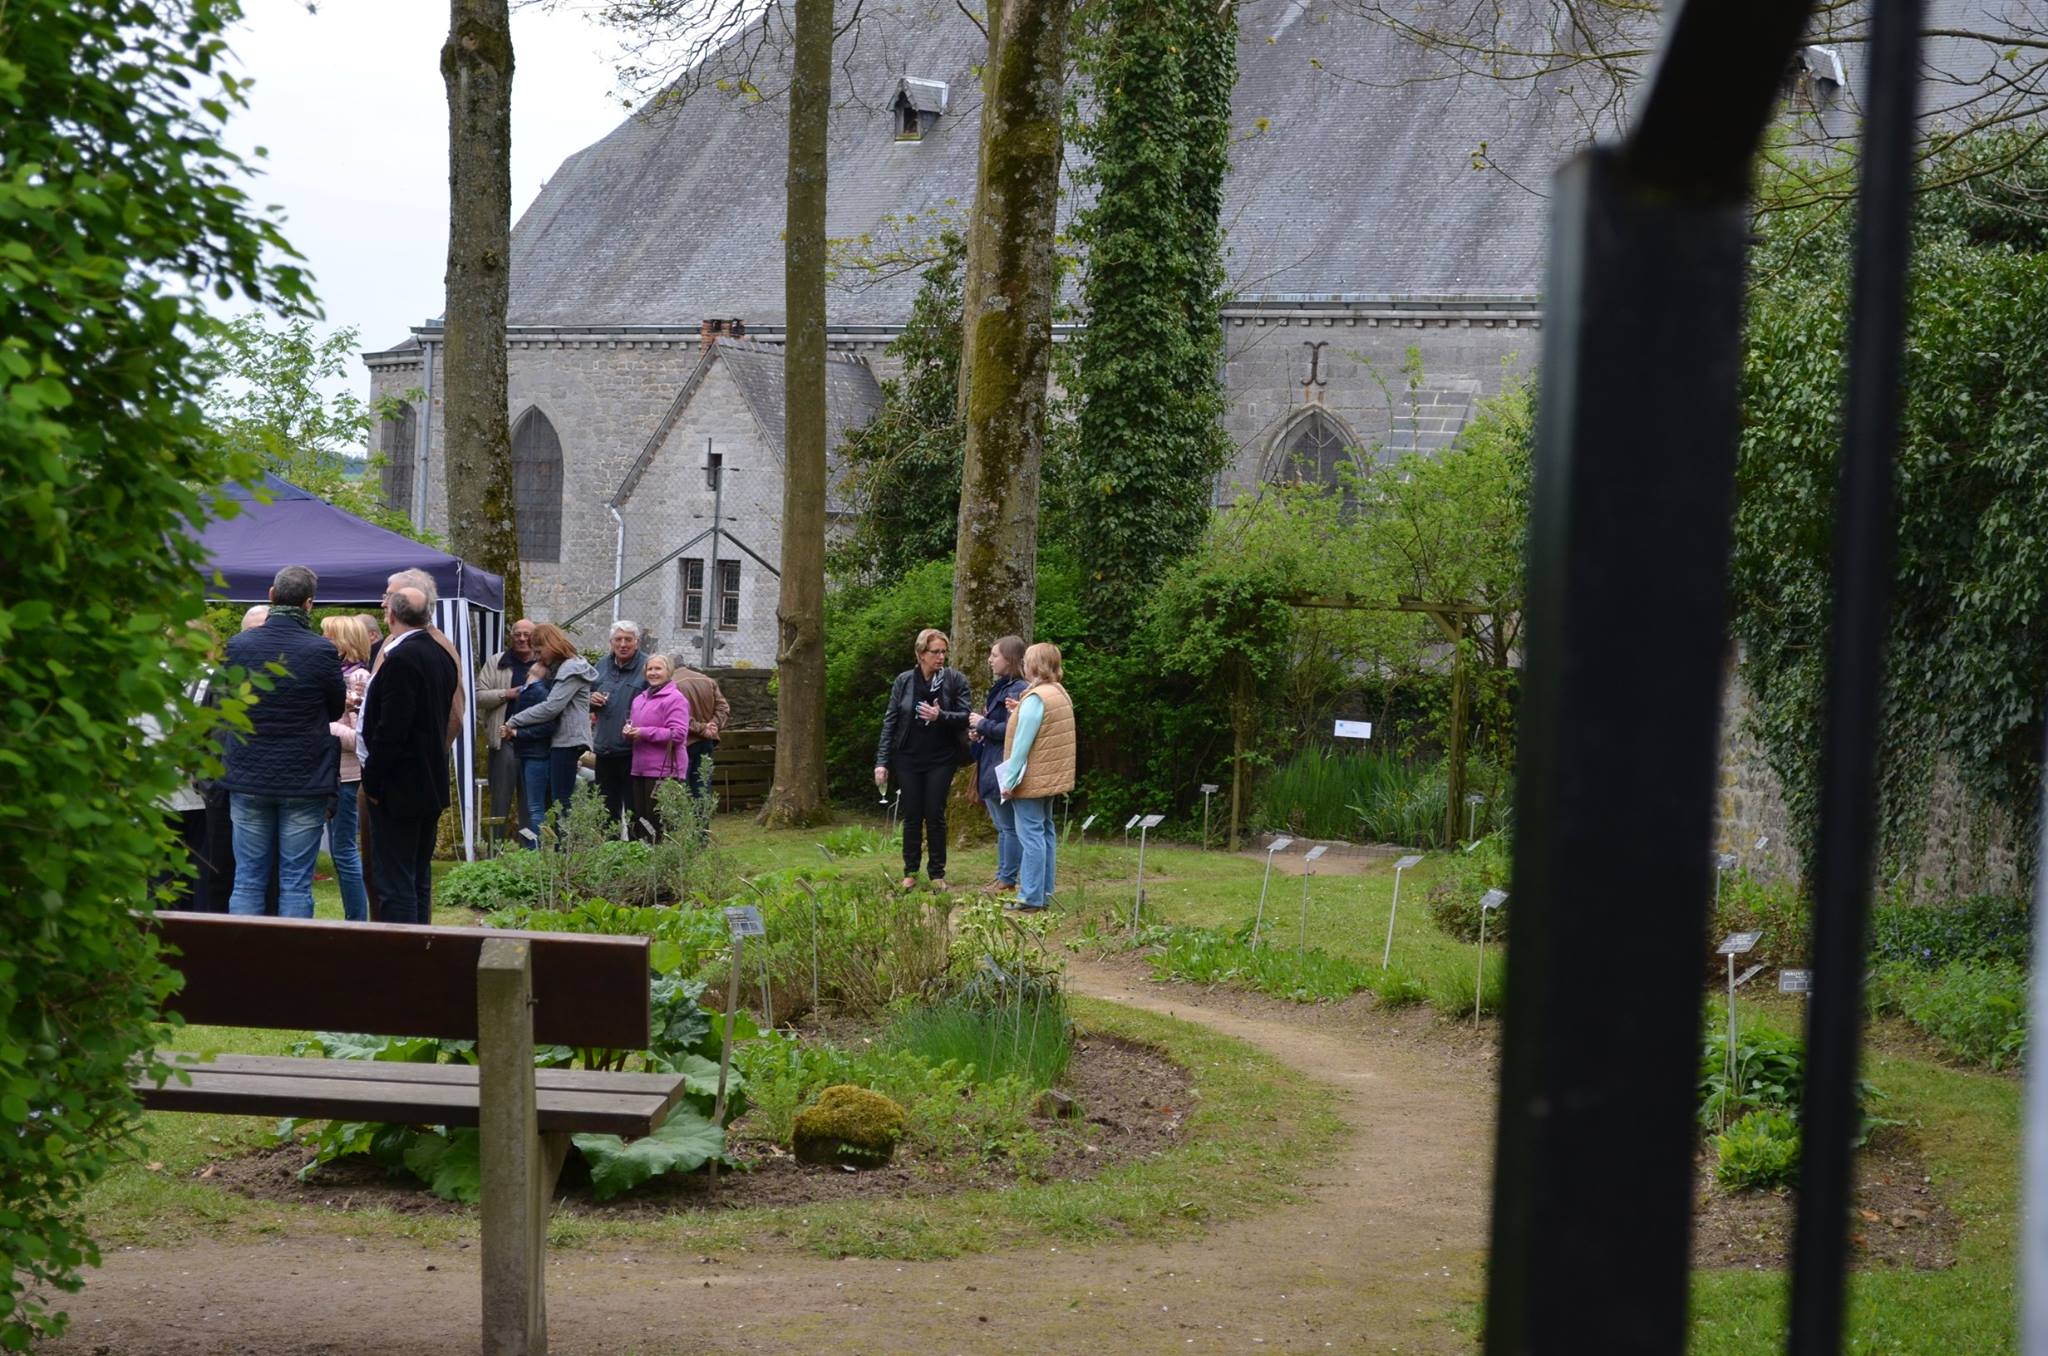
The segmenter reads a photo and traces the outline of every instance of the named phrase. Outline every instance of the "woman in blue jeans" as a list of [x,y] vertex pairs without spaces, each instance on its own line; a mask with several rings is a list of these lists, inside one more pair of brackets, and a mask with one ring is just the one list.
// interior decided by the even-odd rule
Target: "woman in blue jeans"
[[[557,726],[553,722],[525,727],[513,732],[510,742],[516,757],[520,781],[520,806],[531,838],[527,846],[538,849],[541,829],[550,799],[551,771],[551,743]],[[511,715],[533,708],[544,702],[549,694],[548,665],[537,659],[525,673],[523,683],[513,688],[508,708]]]
[[548,622],[534,628],[532,646],[539,660],[547,665],[548,692],[544,700],[508,716],[500,737],[516,737],[525,729],[553,724],[554,732],[549,742],[547,799],[529,799],[530,804],[553,805],[565,817],[576,785],[577,760],[591,745],[590,693],[596,669],[584,659],[560,627]]
[[1052,798],[1073,788],[1077,762],[1077,738],[1073,704],[1062,683],[1063,663],[1058,647],[1039,642],[1024,652],[1024,676],[1028,684],[1005,735],[1005,758],[996,771],[1001,793],[1013,810],[1021,852],[1018,907],[1031,912],[1047,908],[1055,887],[1057,835],[1051,810]]
[[996,832],[997,864],[993,889],[999,893],[1017,889],[1021,867],[1021,846],[1017,835],[1013,808],[1001,795],[995,770],[1003,759],[1003,746],[1011,714],[1008,701],[1024,692],[1025,684],[1021,674],[1026,643],[1014,634],[995,641],[988,656],[993,679],[982,713],[969,715],[969,737],[977,765],[976,794],[987,809]]
[[353,616],[330,616],[321,622],[321,633],[333,644],[341,659],[346,701],[343,719],[330,723],[330,731],[340,743],[341,755],[338,793],[327,831],[330,855],[346,921],[369,921],[369,912],[364,867],[359,849],[359,796],[361,770],[356,751],[357,725],[371,674],[367,666],[370,636],[360,619]]

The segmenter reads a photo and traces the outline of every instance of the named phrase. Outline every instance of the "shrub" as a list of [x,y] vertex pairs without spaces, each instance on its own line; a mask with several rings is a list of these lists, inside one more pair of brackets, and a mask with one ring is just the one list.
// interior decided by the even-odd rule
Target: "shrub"
[[1062,995],[1042,992],[998,1006],[956,1000],[911,1008],[892,1022],[880,1041],[884,1048],[904,1051],[935,1067],[952,1063],[967,1070],[975,1083],[984,1085],[1013,1078],[1035,1091],[1053,1087],[1064,1077],[1072,1055],[1072,1027]]
[[1700,1057],[1698,1118],[1703,1129],[1714,1129],[1758,1110],[1797,1111],[1804,1091],[1805,1055],[1802,1039],[1760,1023],[1737,1032],[1735,1084],[1729,1082],[1725,1013],[1717,1019],[1710,1008],[1707,1033]]
[[698,836],[700,809],[678,782],[660,787],[657,805],[665,835],[659,843],[619,840],[594,786],[580,786],[566,818],[551,809],[543,828],[544,851],[510,845],[497,856],[455,865],[437,886],[439,900],[482,911],[539,906],[562,909],[587,896],[631,905],[723,899],[737,885],[728,861]]
[[2021,1064],[2025,1059],[2028,1031],[2027,972],[2019,966],[1958,961],[1929,972],[1910,962],[1895,962],[1880,968],[1871,983],[1871,1002],[1878,1011],[1898,1014],[1931,1036],[1944,1051],[1957,1058],[1998,1069]]
[[813,1164],[843,1163],[870,1167],[886,1164],[903,1134],[906,1118],[904,1109],[892,1099],[870,1090],[849,1085],[835,1085],[825,1089],[815,1105],[795,1115],[791,1144],[798,1161]]
[[874,803],[872,772],[875,748],[894,675],[911,666],[911,645],[920,628],[944,624],[952,610],[952,561],[943,559],[914,569],[882,587],[837,589],[827,593],[825,708],[834,714],[826,728],[826,754],[831,793]]
[[[1439,872],[1426,897],[1426,908],[1433,923],[1441,930],[1462,941],[1477,942],[1480,929],[1481,901],[1488,889],[1508,889],[1511,866],[1511,845],[1503,834],[1494,834],[1478,841],[1470,851],[1445,854]],[[1506,941],[1509,932],[1508,903],[1491,910],[1485,924],[1488,941]]]
[[1751,1111],[1713,1141],[1717,1161],[1716,1178],[1724,1187],[1767,1189],[1793,1184],[1797,1179],[1800,1156],[1800,1133],[1797,1120],[1789,1111]]
[[1955,962],[2027,964],[2030,956],[2032,920],[2026,901],[1986,895],[1943,906],[1888,904],[1873,910],[1871,958],[1874,964],[1904,963],[1933,970]]

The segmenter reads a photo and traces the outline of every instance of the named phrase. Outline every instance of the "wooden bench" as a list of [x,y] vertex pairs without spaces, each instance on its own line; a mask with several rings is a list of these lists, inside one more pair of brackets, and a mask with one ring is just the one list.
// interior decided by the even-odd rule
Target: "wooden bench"
[[323,1060],[270,1056],[164,1054],[177,1070],[164,1084],[140,1075],[133,1085],[148,1109],[480,1127],[483,1349],[487,1356],[532,1356],[547,1350],[544,1292],[545,1234],[549,1203],[573,1132],[644,1136],[662,1124],[684,1093],[679,1075],[539,1069],[532,1064],[535,1043],[640,1050],[650,1041],[648,939],[166,913],[144,921],[165,942],[168,961],[186,980],[164,1008],[198,1024],[476,1040],[476,1065]]

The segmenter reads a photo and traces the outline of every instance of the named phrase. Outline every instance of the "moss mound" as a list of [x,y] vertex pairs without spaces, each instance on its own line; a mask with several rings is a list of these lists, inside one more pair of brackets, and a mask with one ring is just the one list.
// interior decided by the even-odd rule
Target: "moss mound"
[[844,1084],[825,1088],[815,1104],[795,1116],[791,1144],[798,1161],[809,1164],[843,1164],[858,1167],[876,1167],[887,1163],[903,1133],[905,1110],[892,1099],[867,1089]]

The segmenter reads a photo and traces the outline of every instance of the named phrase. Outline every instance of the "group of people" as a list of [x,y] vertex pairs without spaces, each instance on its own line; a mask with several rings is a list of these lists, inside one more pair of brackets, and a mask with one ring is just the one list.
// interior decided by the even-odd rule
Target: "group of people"
[[997,639],[987,656],[993,679],[979,711],[974,710],[966,674],[948,665],[950,641],[942,631],[929,628],[919,632],[914,645],[915,666],[897,675],[883,719],[874,768],[875,785],[885,792],[892,774],[900,790],[905,889],[913,887],[922,861],[930,882],[944,886],[947,862],[946,804],[956,768],[969,762],[975,766],[971,795],[986,807],[997,837],[996,891],[1015,894],[1017,908],[1034,911],[1048,907],[1055,888],[1057,838],[1051,799],[1073,789],[1078,745],[1073,704],[1064,686],[1061,651],[1050,642],[1028,645],[1016,635]]
[[487,660],[478,681],[477,703],[486,723],[492,815],[504,820],[517,802],[528,845],[537,848],[548,809],[567,810],[584,756],[590,755],[609,821],[637,834],[644,822],[658,835],[664,830],[655,800],[662,781],[680,781],[708,815],[710,759],[730,718],[730,708],[716,680],[663,654],[644,652],[645,630],[630,620],[612,624],[607,653],[595,666],[583,658],[559,626],[522,619],[512,626],[505,651]]
[[[382,614],[331,615],[313,624],[319,579],[311,568],[294,565],[276,572],[267,603],[250,608],[224,650],[225,666],[252,676],[256,689],[247,731],[222,731],[220,777],[180,791],[169,804],[197,868],[191,906],[243,915],[312,916],[314,868],[323,837],[327,840],[346,919],[401,923],[431,921],[433,855],[441,819],[451,800],[451,748],[467,716],[455,644],[432,623],[437,588],[427,572],[407,569],[389,577]],[[662,780],[682,780],[700,798],[708,793],[709,758],[731,713],[717,682],[660,654],[642,654],[643,630],[629,621],[613,625],[609,654],[593,667],[557,625],[519,620],[504,651],[486,661],[475,685],[488,745],[492,813],[502,821],[516,805],[536,847],[547,810],[569,804],[582,756],[594,751],[597,776],[611,820],[660,825],[654,794]],[[216,704],[225,687],[211,676],[192,695]]]

